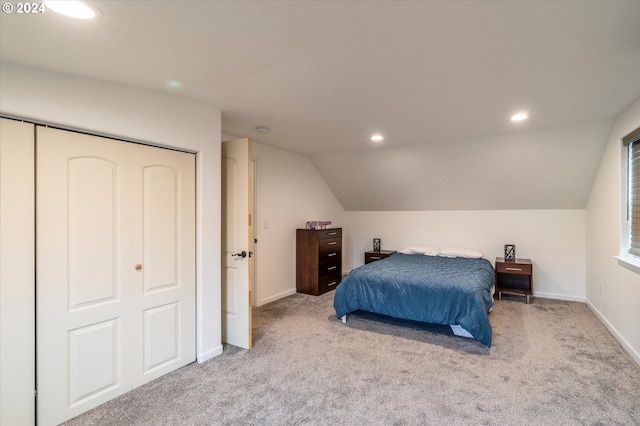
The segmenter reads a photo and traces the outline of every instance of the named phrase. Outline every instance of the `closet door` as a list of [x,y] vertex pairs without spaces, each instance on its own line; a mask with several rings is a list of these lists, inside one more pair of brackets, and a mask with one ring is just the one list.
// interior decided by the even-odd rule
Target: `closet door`
[[37,127],[37,182],[36,186],[37,238],[37,358],[38,418],[40,424],[57,424],[127,391],[132,387],[131,363],[125,361],[133,357],[132,330],[133,314],[128,307],[132,292],[131,235],[130,148],[127,144],[81,134]]
[[[195,318],[193,306],[195,302],[194,258],[193,254],[194,222],[193,208],[182,209],[182,202],[194,204],[192,171],[185,174],[173,164],[165,165],[166,154],[189,155],[70,132],[38,127],[37,138],[37,342],[38,417],[41,424],[57,424],[111,399],[143,383],[195,359]],[[175,184],[184,180],[192,179],[189,185]]]
[[134,355],[133,376],[134,387],[147,382],[195,360],[196,356],[195,326],[196,322],[195,295],[195,155],[140,145],[132,145],[133,152],[132,183],[133,192],[132,245],[134,263],[133,286],[133,310],[137,318],[134,322],[134,340],[142,350]]

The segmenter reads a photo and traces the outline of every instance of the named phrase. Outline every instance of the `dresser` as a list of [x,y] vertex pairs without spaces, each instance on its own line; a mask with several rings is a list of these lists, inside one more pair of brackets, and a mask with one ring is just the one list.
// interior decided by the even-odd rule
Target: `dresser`
[[334,289],[341,282],[342,264],[342,228],[331,228],[333,229],[316,230],[296,229],[296,290],[300,293],[319,295]]

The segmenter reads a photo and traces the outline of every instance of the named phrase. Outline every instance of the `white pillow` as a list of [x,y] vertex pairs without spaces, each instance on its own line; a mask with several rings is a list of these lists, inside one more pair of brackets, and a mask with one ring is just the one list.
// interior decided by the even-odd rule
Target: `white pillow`
[[400,253],[407,254],[414,254],[425,255],[436,256],[439,252],[438,248],[427,246],[411,246],[399,251]]
[[484,255],[480,251],[472,249],[456,248],[445,248],[439,251],[438,256],[445,257],[456,258],[454,257],[471,258],[480,258]]

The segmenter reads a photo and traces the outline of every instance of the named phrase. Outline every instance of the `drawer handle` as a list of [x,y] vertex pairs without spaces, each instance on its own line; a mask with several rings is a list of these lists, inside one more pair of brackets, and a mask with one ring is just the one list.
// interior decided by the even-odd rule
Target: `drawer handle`
[[338,243],[334,241],[335,242],[329,242],[328,245],[331,246],[335,245]]
[[337,281],[334,281],[328,284],[329,287],[333,286],[337,284]]
[[520,268],[506,267],[505,270],[514,271],[522,271],[522,269]]
[[335,269],[338,267],[336,266],[332,266],[326,269],[330,271]]
[[328,235],[331,236],[337,235],[337,232],[329,232]]
[[377,260],[383,259],[381,257],[377,256],[371,256],[370,259]]
[[326,256],[331,257],[335,256],[338,254],[335,252],[331,252],[333,253],[330,253]]

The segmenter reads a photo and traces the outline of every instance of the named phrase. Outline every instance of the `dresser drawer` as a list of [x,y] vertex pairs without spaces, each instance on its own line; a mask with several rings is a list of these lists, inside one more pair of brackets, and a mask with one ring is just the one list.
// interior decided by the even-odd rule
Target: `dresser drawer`
[[322,251],[319,254],[319,262],[325,262],[327,261],[341,259],[341,248],[337,248],[337,249]]
[[342,229],[340,228],[336,228],[334,229],[329,229],[316,231],[317,233],[317,238],[320,239],[332,238],[336,238],[336,237],[341,240],[342,234]]
[[337,274],[327,277],[323,277],[319,279],[318,286],[318,293],[321,294],[331,290],[335,289],[337,285],[341,282],[341,274]]
[[532,275],[532,264],[524,264],[512,262],[504,262],[506,263],[496,262],[496,272],[500,273],[515,274]]
[[322,254],[328,252],[341,250],[341,243],[342,241],[340,236],[336,238],[332,238],[322,239],[318,241],[319,252]]
[[318,275],[320,278],[329,276],[337,274],[340,275],[341,273],[341,262],[340,258],[335,260],[329,261],[318,264]]

